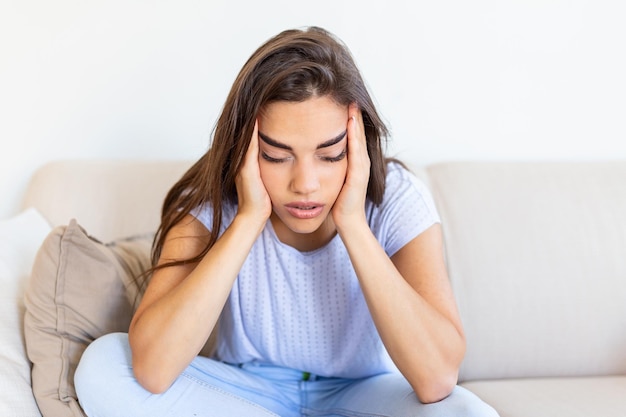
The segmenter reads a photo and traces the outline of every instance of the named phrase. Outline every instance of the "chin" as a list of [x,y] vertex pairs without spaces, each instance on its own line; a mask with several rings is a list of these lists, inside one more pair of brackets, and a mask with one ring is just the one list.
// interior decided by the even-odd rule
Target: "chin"
[[300,234],[311,234],[317,231],[322,226],[323,222],[316,221],[310,220],[294,220],[296,221],[284,222],[288,229],[295,233]]
[[277,212],[277,219],[288,229],[293,233],[300,234],[311,234],[316,232],[327,223],[328,213],[323,213],[314,218],[308,219],[300,219],[292,217],[289,213],[282,213],[279,216]]

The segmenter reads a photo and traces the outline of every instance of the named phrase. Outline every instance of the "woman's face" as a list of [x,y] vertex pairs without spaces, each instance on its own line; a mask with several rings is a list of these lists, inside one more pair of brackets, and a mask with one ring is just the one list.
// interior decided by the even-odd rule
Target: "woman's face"
[[271,217],[272,224],[280,240],[300,250],[313,250],[326,244],[336,232],[330,212],[343,186],[347,170],[347,135],[348,107],[336,104],[330,97],[317,97],[301,102],[275,102],[267,105],[259,115],[259,164],[261,177],[272,202],[273,210]]

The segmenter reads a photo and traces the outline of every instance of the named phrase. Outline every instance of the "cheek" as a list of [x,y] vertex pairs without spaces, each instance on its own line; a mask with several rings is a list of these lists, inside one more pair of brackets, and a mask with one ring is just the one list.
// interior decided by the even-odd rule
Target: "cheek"
[[273,200],[273,195],[275,191],[280,185],[281,178],[284,178],[284,175],[280,175],[275,168],[271,165],[260,160],[259,168],[261,180],[263,183],[271,199]]
[[345,182],[347,171],[347,163],[339,162],[334,164],[329,171],[327,177],[326,183],[328,188],[333,190],[335,194],[339,194]]

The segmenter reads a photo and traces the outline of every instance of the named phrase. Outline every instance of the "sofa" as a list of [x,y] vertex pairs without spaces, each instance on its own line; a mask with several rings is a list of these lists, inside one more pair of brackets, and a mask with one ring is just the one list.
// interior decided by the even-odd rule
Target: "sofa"
[[[442,220],[447,267],[466,332],[467,352],[461,368],[459,383],[493,406],[502,417],[626,416],[626,160],[566,162],[548,161],[450,161],[423,166],[409,165],[431,190]],[[139,273],[149,262],[149,250],[165,192],[190,165],[192,161],[68,160],[47,163],[35,173],[25,193],[21,213],[0,222],[0,279],[2,302],[0,309],[0,415],[14,417],[83,417],[73,386],[73,372],[84,348],[100,334],[126,329],[147,282]],[[210,341],[203,352],[210,355]]]

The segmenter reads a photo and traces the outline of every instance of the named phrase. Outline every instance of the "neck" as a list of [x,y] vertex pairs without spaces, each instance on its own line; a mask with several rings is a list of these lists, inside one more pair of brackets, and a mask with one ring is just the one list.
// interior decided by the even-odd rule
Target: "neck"
[[318,229],[311,233],[297,233],[288,228],[275,214],[271,214],[270,220],[277,237],[282,243],[292,247],[301,252],[309,252],[321,248],[330,242],[337,233],[332,217],[328,216],[326,220]]

